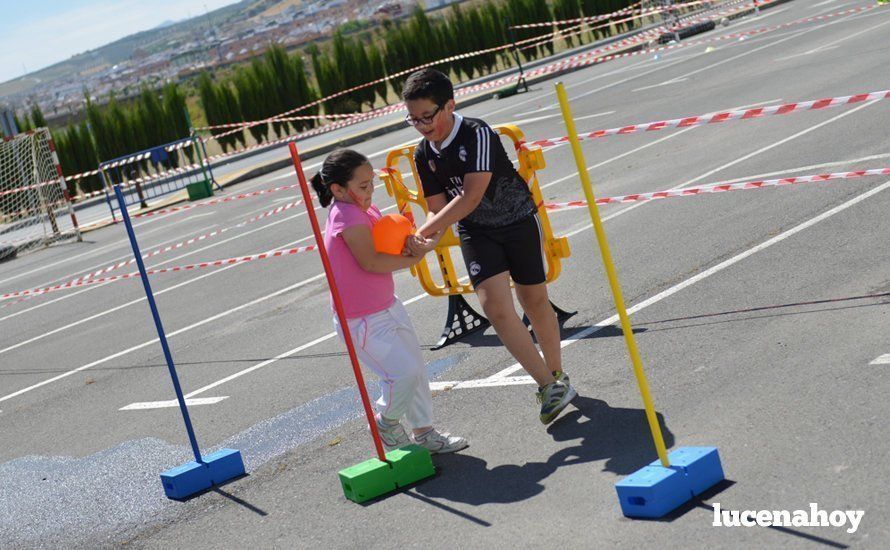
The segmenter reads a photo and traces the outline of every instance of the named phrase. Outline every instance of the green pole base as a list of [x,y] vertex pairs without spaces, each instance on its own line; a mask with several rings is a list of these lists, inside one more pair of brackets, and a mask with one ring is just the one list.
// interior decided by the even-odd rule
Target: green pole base
[[435,470],[428,450],[416,445],[409,445],[386,453],[387,462],[382,462],[376,457],[342,470],[338,474],[345,497],[357,503],[362,503],[394,491],[411,484],[434,475]]
[[189,201],[193,201],[211,197],[213,194],[212,185],[208,179],[203,179],[201,181],[187,185],[187,189]]

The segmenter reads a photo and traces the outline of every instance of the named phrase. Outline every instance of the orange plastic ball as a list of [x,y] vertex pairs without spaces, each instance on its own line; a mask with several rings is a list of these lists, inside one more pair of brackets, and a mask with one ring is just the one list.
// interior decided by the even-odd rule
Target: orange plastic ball
[[400,255],[404,247],[406,239],[414,232],[413,224],[409,219],[402,215],[398,214],[389,214],[382,217],[372,228],[372,235],[375,248],[377,252],[395,255]]

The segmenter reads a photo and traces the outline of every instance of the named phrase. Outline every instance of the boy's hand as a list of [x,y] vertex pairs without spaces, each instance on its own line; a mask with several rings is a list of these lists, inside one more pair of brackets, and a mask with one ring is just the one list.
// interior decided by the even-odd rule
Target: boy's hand
[[414,234],[406,239],[406,249],[410,255],[417,256],[422,256],[435,248],[437,243],[435,240],[427,239],[418,234]]

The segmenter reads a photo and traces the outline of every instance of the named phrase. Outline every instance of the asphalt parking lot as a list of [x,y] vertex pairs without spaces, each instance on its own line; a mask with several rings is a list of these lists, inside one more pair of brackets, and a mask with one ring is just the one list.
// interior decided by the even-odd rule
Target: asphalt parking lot
[[[113,281],[0,304],[0,503],[0,538],[13,547],[311,547],[540,547],[638,547],[656,540],[666,547],[887,547],[890,540],[883,420],[890,412],[885,396],[890,350],[890,259],[881,243],[890,238],[890,178],[886,175],[600,207],[668,446],[717,445],[730,483],[667,521],[632,521],[621,516],[613,484],[656,458],[586,209],[552,211],[554,233],[569,236],[572,254],[550,292],[556,304],[579,312],[564,326],[564,363],[581,396],[560,421],[545,429],[538,423],[533,384],[511,378],[522,374],[491,329],[438,351],[424,350],[436,388],[434,404],[442,426],[471,440],[469,450],[437,459],[438,477],[364,507],[344,500],[335,472],[373,454],[342,343],[334,336],[322,266],[315,252],[153,276],[152,283],[185,390],[200,445],[207,451],[226,445],[243,451],[250,475],[182,504],[165,500],[157,474],[191,456],[177,406],[165,406],[174,396],[141,286],[137,280]],[[580,132],[721,111],[887,90],[889,6],[859,13],[799,24],[739,40],[722,40],[611,61],[563,76]],[[703,185],[890,166],[890,100],[720,124],[614,136],[582,144],[599,197]],[[144,252],[216,233],[146,260],[149,267],[179,266],[313,243],[302,204],[254,221],[259,215],[298,200],[298,190],[288,189],[163,216],[139,218],[135,227]],[[88,233],[83,243],[69,243],[0,264],[0,294],[67,281],[132,257],[123,229],[119,224]],[[529,93],[459,109],[492,124],[515,123],[532,140],[566,135],[551,82],[537,83]],[[795,510],[817,503],[826,510],[865,510],[860,528],[714,528],[712,504],[735,510]],[[427,296],[408,272],[396,273],[396,287],[426,348],[437,340],[444,320],[446,300]],[[689,40],[710,38],[871,4],[796,0]],[[539,173],[547,202],[575,201],[583,197],[569,147],[546,150],[547,168]],[[418,137],[407,127],[354,146],[382,168],[384,152]],[[283,170],[224,189],[227,196],[297,183],[292,170]],[[381,185],[374,198],[382,210],[394,206]]]

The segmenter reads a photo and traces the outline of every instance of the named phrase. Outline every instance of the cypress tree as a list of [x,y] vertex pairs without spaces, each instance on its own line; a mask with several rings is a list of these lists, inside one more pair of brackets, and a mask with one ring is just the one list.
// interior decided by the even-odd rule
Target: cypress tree
[[[387,74],[383,59],[379,48],[372,43],[368,53],[369,63],[374,80],[384,78]],[[383,81],[372,87],[372,91],[375,92],[380,99],[384,104],[388,104],[387,97],[387,82]]]
[[[237,70],[234,79],[234,83],[242,113],[245,119],[250,120],[258,120],[264,117],[260,110],[261,96],[259,92],[259,84],[253,72],[243,67]],[[265,141],[268,125],[264,124],[258,124],[247,129],[254,140],[258,143]]]
[[25,117],[20,120],[17,114],[14,114],[14,120],[16,127],[20,133],[25,132],[31,129],[30,122],[26,114],[22,116]]
[[95,140],[96,150],[100,160],[109,160],[115,157],[114,138],[107,115],[102,111],[90,99],[88,93],[85,93],[86,101],[86,109],[87,119],[91,128]]
[[[484,27],[483,44],[486,49],[496,47],[507,43],[508,41],[504,35],[503,22],[501,14],[498,5],[492,2],[487,2],[481,10],[481,15]],[[486,69],[490,72],[496,69],[499,55],[496,51],[491,53],[484,55]]]
[[[249,74],[251,81],[251,86],[256,99],[252,106],[252,110],[255,114],[255,120],[267,118],[275,113],[273,111],[274,106],[270,106],[264,93],[264,87],[267,80],[265,75],[267,72],[265,64],[254,58],[251,64]],[[254,127],[261,136],[263,141],[267,141],[271,126],[269,123],[264,123]]]
[[[370,59],[365,47],[364,43],[359,40],[353,40],[351,45],[353,62],[356,68],[355,77],[350,86],[358,86],[372,81],[376,79]],[[373,86],[368,86],[356,91],[356,93],[360,98],[359,103],[368,103],[369,109],[373,109],[375,98],[375,90]]]
[[[230,86],[228,81],[218,83],[216,92],[220,102],[221,114],[224,120],[230,123],[245,120],[241,114],[237,97]],[[241,143],[242,147],[246,145],[246,140],[243,130],[235,132],[224,138],[229,141],[230,145],[235,147],[237,143]]]
[[[476,7],[469,7],[467,15],[467,19],[469,34],[464,41],[467,45],[470,52],[478,51],[484,49],[485,45],[484,39],[485,27],[482,17],[479,11]],[[486,58],[482,55],[476,55],[468,58],[472,65],[480,75],[485,73],[487,68]]]
[[[222,123],[220,102],[216,92],[216,88],[209,74],[205,71],[200,74],[198,81],[198,89],[201,103],[204,110],[208,125],[212,126]],[[224,153],[228,152],[229,146],[229,140],[224,137],[217,140]],[[224,130],[217,130],[212,132],[219,135]]]
[[[472,47],[468,42],[460,39],[469,27],[469,21],[467,16],[458,4],[454,4],[448,22],[448,34],[451,40],[449,43],[455,44],[457,46],[452,50],[453,54],[462,54],[471,51]],[[456,67],[466,75],[466,79],[473,79],[476,67],[476,61],[472,58],[465,58],[457,61]]]
[[[319,97],[317,92],[310,84],[307,76],[307,72],[303,58],[298,55],[292,55],[290,59],[297,77],[298,103],[304,105],[316,101]],[[295,127],[301,130],[312,127],[317,123],[311,120],[297,121]],[[317,115],[319,112],[319,105],[312,105],[314,106],[299,111],[298,114],[307,115]]]
[[[555,20],[562,20],[573,19],[581,17],[581,8],[578,0],[556,0],[553,5],[553,15]],[[572,47],[574,42],[574,37],[569,36],[565,38],[568,47]],[[566,29],[572,26],[562,25],[558,28]]]
[[166,143],[170,141],[168,127],[163,107],[155,92],[151,90],[144,84],[141,89],[137,108],[139,113],[138,117],[140,129],[138,132],[144,141],[140,145],[141,149],[157,146]]
[[[268,69],[275,78],[271,81],[277,98],[274,115],[287,111],[299,106],[302,102],[299,96],[299,90],[298,77],[295,66],[284,49],[276,45],[267,50],[265,58]],[[287,122],[275,123],[287,135],[289,131],[289,126]]]
[[[188,108],[186,100],[179,87],[176,83],[169,83],[162,89],[163,97],[163,108],[166,132],[165,142],[176,141],[189,137],[190,133],[189,121],[186,112]],[[194,163],[196,152],[193,147],[186,147],[184,152],[188,158],[190,163]]]
[[34,128],[48,127],[48,125],[42,111],[37,103],[34,103],[31,110],[31,127]]
[[[81,172],[93,170],[97,167],[99,160],[97,153],[96,146],[86,121],[82,121],[79,126],[72,126],[71,130],[73,134],[77,136],[76,142],[77,146],[76,156],[78,160],[78,164],[76,168],[77,172]],[[102,183],[99,176],[93,175],[81,179],[79,185],[81,189],[87,192],[95,191],[101,189]]]

